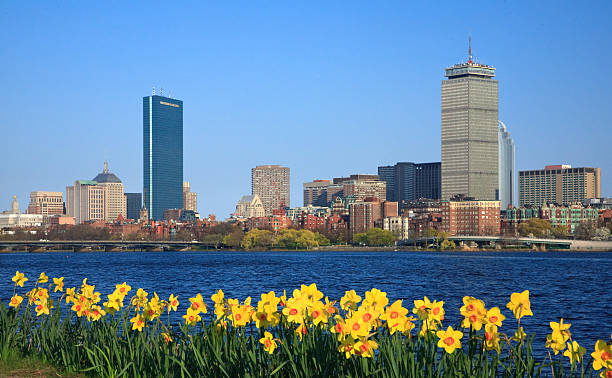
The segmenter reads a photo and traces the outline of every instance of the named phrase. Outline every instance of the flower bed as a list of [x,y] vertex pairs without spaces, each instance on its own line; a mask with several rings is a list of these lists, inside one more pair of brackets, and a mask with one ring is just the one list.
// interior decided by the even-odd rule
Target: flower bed
[[[444,302],[426,298],[416,300],[407,308],[401,300],[390,303],[385,292],[375,289],[366,292],[363,298],[351,289],[338,301],[330,300],[312,284],[279,296],[275,292],[264,293],[256,304],[249,297],[243,301],[226,297],[221,289],[213,294],[207,304],[200,292],[187,301],[172,295],[166,300],[140,289],[134,290],[126,283],[118,284],[114,292],[103,297],[85,278],[80,287],[64,288],[63,277],[51,279],[42,273],[27,292],[18,293],[29,279],[18,271],[13,278],[15,290],[8,306],[0,305],[0,358],[18,354],[23,356],[38,355],[47,361],[68,371],[83,372],[98,376],[272,376],[505,376],[572,375],[579,376],[599,374],[603,377],[612,377],[611,344],[599,339],[590,354],[576,342],[564,320],[550,323],[551,332],[543,342],[549,351],[545,359],[536,362],[531,347],[534,341],[520,325],[521,318],[532,315],[528,291],[512,294],[503,311],[509,310],[507,318],[499,307],[486,308],[484,301],[471,297],[464,297],[460,312],[464,320],[455,326],[443,325],[445,317]],[[516,319],[515,331],[508,334],[501,330],[510,317]],[[181,310],[182,322],[172,322],[171,313]]]

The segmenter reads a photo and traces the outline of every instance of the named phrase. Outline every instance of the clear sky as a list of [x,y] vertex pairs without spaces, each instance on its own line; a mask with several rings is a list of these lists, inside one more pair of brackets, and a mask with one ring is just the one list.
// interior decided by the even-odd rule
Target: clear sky
[[0,167],[0,210],[8,209],[15,193],[25,211],[32,190],[63,191],[77,179],[93,179],[108,159],[110,171],[122,179],[128,192],[142,191],[142,97],[150,94],[153,86],[184,102],[184,176],[198,194],[198,210],[204,215],[214,213],[222,219],[228,216],[241,196],[250,193],[250,168],[262,164],[281,164],[291,168],[291,206],[302,206],[302,182],[357,173],[377,173],[377,167],[403,161],[425,162],[440,161],[440,86],[445,67],[467,59],[467,33],[471,33],[474,59],[496,67],[499,84],[499,115],[515,140],[517,170],[540,169],[549,164],[602,167],[604,196],[612,196],[612,76],[607,72],[612,62],[612,1],[579,2],[575,1],[436,2],[436,6],[411,1],[281,2],[175,2],[171,1],[35,2],[5,1],[0,3],[0,134],[2,157]]

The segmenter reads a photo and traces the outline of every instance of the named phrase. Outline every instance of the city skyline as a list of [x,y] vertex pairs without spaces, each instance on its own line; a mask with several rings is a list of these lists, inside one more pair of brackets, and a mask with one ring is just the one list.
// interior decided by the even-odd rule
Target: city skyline
[[[468,28],[472,31],[474,53],[478,60],[496,66],[500,87],[499,118],[507,124],[516,143],[516,170],[533,170],[549,164],[602,167],[602,196],[611,196],[611,161],[605,147],[611,133],[604,126],[609,116],[604,88],[608,88],[609,77],[571,79],[572,72],[584,61],[603,67],[611,52],[599,49],[610,40],[610,27],[600,17],[610,5],[601,2],[582,9],[561,5],[547,14],[535,12],[541,19],[528,15],[525,8],[497,7],[506,19],[495,20],[499,30],[489,30],[492,21],[477,21],[479,14],[467,17],[462,25],[453,24],[425,38],[425,32],[412,34],[417,26],[405,25],[393,11],[406,15],[406,7],[396,4],[366,17],[367,6],[350,10],[355,21],[338,20],[338,30],[333,26],[331,47],[318,32],[303,35],[290,27],[284,41],[294,43],[288,50],[275,43],[269,51],[260,54],[235,35],[227,35],[214,43],[231,42],[217,63],[205,63],[206,80],[191,80],[202,72],[188,63],[195,55],[182,52],[171,61],[162,59],[164,52],[149,57],[157,76],[148,70],[134,75],[133,66],[147,56],[128,53],[125,62],[114,55],[86,68],[95,50],[59,45],[56,57],[31,60],[31,51],[47,52],[33,32],[1,37],[7,50],[1,53],[7,69],[5,92],[0,95],[8,111],[0,117],[3,134],[12,142],[5,145],[7,156],[20,156],[21,164],[5,164],[0,171],[1,189],[2,209],[7,209],[14,194],[24,203],[32,191],[61,191],[77,177],[89,177],[98,172],[99,160],[113,161],[113,171],[122,178],[128,192],[142,192],[142,172],[139,99],[153,84],[186,101],[184,178],[200,196],[198,210],[203,214],[214,213],[223,218],[233,211],[236,200],[248,192],[250,168],[263,164],[278,164],[292,168],[292,206],[301,205],[301,187],[304,182],[358,172],[375,174],[377,167],[404,161],[440,161],[439,80],[445,67],[466,60]],[[10,4],[0,16],[8,27],[42,20],[44,6],[30,10],[24,5]],[[74,28],[84,28],[84,38],[97,36],[95,29],[76,23],[68,16],[67,26],[55,25],[60,37]],[[281,25],[276,21],[264,32],[257,28],[252,40],[262,48]],[[300,26],[332,24],[330,18],[317,16],[307,8]],[[311,155],[312,140],[302,136],[319,134],[318,147],[332,152],[335,160]],[[339,32],[343,25],[358,31],[369,51],[357,49],[356,39]],[[120,47],[126,45],[116,34],[101,39],[102,52],[115,43]],[[423,9],[425,21],[441,11],[440,25],[450,16],[440,9]],[[585,19],[595,19],[572,36],[562,30],[583,24]],[[244,62],[242,53],[230,53],[230,48],[253,55],[255,67]],[[229,9],[199,9],[200,13],[228,15]],[[516,36],[506,33],[513,22],[524,27]],[[92,21],[94,25],[111,19],[108,10]],[[61,72],[56,67],[66,59],[74,69]],[[207,82],[215,97],[206,96],[200,88]],[[188,16],[184,29],[191,30],[197,23]],[[88,11],[75,5],[68,13],[74,15]],[[557,148],[561,145],[571,146],[584,139],[583,148]],[[61,12],[49,10],[50,22],[55,22]],[[263,10],[294,15],[295,9]],[[384,20],[386,27],[374,28],[372,20]],[[237,13],[240,19],[254,21],[245,11]],[[443,31],[460,26],[450,39]],[[365,137],[374,134],[396,136],[390,139]],[[339,15],[341,10],[330,6],[330,15]],[[528,41],[525,36],[546,29]],[[228,74],[220,81],[215,70]],[[563,38],[571,48],[560,49]],[[213,158],[226,164],[207,164]],[[44,99],[34,106],[31,97]],[[49,65],[53,74],[41,73]],[[262,86],[264,79],[269,82],[269,91]],[[311,55],[308,45],[318,46]],[[217,26],[230,21],[222,17]],[[174,37],[161,37],[165,41],[175,41]],[[342,144],[332,140],[343,136]],[[29,154],[21,152],[28,145]]]

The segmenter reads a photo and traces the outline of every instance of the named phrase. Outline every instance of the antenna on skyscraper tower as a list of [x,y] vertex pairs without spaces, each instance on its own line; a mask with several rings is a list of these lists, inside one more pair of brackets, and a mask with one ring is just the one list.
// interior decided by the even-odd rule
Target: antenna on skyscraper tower
[[163,88],[160,88],[160,96],[163,96]]
[[152,90],[152,95],[155,95],[155,87],[153,87]]
[[469,58],[468,63],[472,63],[472,58],[471,41],[471,32],[469,35]]

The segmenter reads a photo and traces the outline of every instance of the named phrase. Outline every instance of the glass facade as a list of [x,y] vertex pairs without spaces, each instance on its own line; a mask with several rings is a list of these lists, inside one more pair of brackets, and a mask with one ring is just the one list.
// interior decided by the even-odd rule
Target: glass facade
[[441,183],[441,162],[427,163],[398,162],[395,166],[384,166],[378,167],[379,180],[387,182],[387,200],[399,202],[400,204],[404,201],[410,201],[421,198],[440,199]]
[[183,208],[183,101],[156,95],[143,97],[143,188],[144,206],[148,211],[150,219],[161,220],[165,209],[178,209]]
[[125,193],[126,201],[127,214],[127,218],[130,219],[138,220],[140,216],[140,210],[142,207],[142,193]]

